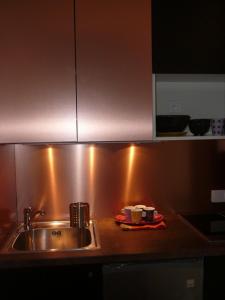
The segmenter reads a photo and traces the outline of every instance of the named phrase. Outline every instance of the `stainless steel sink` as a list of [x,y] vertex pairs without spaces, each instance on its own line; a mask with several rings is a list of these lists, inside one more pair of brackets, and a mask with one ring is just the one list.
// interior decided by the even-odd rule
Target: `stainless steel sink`
[[75,228],[69,226],[69,222],[65,221],[59,222],[58,221],[46,222],[33,223],[33,228],[29,230],[24,231],[22,225],[19,227],[9,242],[8,247],[8,251],[49,251],[72,250],[70,251],[79,250],[91,250],[96,249],[100,247],[98,235],[96,229],[96,224],[92,219],[89,226],[85,228],[81,229]]

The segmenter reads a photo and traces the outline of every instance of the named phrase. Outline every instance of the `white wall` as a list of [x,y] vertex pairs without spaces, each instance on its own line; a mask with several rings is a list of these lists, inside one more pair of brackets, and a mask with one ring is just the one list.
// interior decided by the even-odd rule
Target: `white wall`
[[191,116],[191,118],[225,118],[225,75],[187,74],[162,74],[160,75],[156,75],[155,79],[156,101],[156,114],[186,114]]

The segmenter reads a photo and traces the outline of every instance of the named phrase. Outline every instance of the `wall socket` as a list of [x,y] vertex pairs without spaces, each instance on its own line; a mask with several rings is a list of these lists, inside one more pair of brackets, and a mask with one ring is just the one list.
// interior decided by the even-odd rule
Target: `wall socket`
[[191,278],[192,279],[187,279],[186,282],[186,287],[189,288],[194,288],[195,286],[195,279]]
[[211,190],[211,202],[214,203],[221,203],[225,202],[225,190]]

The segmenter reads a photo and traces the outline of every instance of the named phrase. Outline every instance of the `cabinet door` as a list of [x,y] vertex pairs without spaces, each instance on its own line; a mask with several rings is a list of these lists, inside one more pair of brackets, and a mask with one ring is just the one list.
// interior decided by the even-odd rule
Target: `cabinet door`
[[76,109],[75,86],[75,62],[74,39],[74,9],[73,0],[11,0],[0,2],[0,38],[1,42],[0,51],[0,142],[16,143],[21,142],[47,142],[76,141]]
[[225,37],[224,33],[225,23],[225,1],[217,0],[201,0],[197,1],[193,0],[187,0],[183,1],[175,0],[168,1],[160,0],[153,0],[152,14],[153,16],[153,73],[208,73],[217,74],[225,73]]
[[119,1],[111,0],[77,0],[75,9],[76,13],[76,45],[77,89],[78,135],[78,141],[128,141],[151,140],[152,136],[152,102],[151,79],[151,55],[150,0],[123,0]]
[[107,265],[103,267],[103,282],[104,300],[112,300],[116,299],[119,300],[128,299],[132,300],[141,299],[168,300],[202,300],[203,288],[203,263],[201,259],[189,259],[187,260],[182,260],[163,262],[142,263],[136,264],[117,264]]
[[[70,261],[70,265],[63,265],[64,261],[62,259],[60,263],[55,260],[51,265],[45,265],[45,263],[40,261],[33,265],[26,267],[21,267],[21,263],[15,268],[0,269],[1,288],[1,292],[8,295],[7,299],[13,298],[16,289],[17,298],[24,298],[25,289],[29,286],[31,293],[40,293],[40,295],[44,295],[46,299],[53,299],[55,294],[61,299],[93,299],[102,300],[102,274],[101,265],[96,264],[74,265]],[[10,285],[12,289],[9,288]]]

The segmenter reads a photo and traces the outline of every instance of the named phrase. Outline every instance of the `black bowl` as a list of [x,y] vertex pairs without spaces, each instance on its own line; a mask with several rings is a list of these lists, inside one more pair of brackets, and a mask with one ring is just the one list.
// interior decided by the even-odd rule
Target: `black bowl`
[[159,132],[182,132],[186,127],[187,126],[190,119],[190,116],[188,115],[157,115],[156,118],[156,131]]
[[191,119],[189,122],[189,128],[191,132],[192,133],[197,136],[198,135],[203,135],[208,132],[208,131],[210,127],[210,119]]

